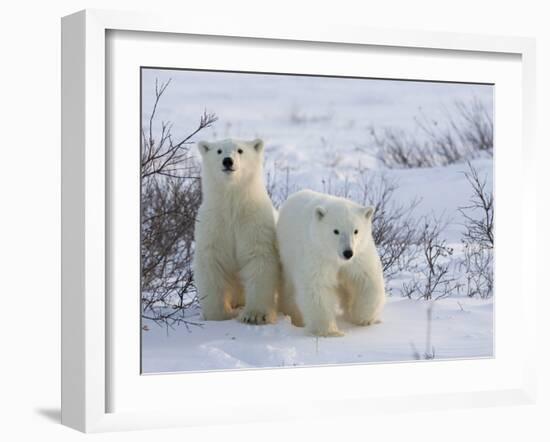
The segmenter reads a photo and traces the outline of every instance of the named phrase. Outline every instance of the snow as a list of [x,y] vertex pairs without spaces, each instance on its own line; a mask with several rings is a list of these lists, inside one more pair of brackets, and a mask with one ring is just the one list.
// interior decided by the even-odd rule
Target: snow
[[[203,111],[215,112],[219,119],[214,126],[203,131],[196,140],[230,137],[248,139],[262,137],[266,143],[266,176],[284,183],[287,172],[290,192],[306,187],[321,191],[348,187],[351,197],[357,192],[358,167],[364,168],[369,176],[383,175],[399,184],[393,199],[402,204],[421,198],[413,216],[431,215],[449,220],[443,234],[449,246],[455,249],[453,260],[461,257],[460,239],[464,229],[457,208],[467,205],[472,190],[464,176],[465,164],[419,169],[385,169],[378,163],[370,128],[396,127],[421,140],[423,135],[414,120],[420,116],[443,125],[455,110],[456,100],[469,101],[475,97],[492,110],[493,87],[484,85],[397,81],[322,78],[145,69],[143,73],[143,120],[145,126],[152,103],[155,79],[161,82],[172,79],[158,110],[159,120],[172,121],[174,140],[194,130]],[[292,326],[288,318],[280,316],[277,324],[262,326],[245,325],[234,320],[219,322],[202,322],[199,310],[188,312],[188,318],[202,326],[179,326],[167,329],[145,320],[148,331],[142,332],[142,369],[144,373],[299,366],[309,365],[392,362],[431,358],[441,359],[489,357],[493,355],[493,299],[484,300],[455,295],[432,302],[401,297],[391,289],[381,323],[368,327],[353,326],[341,320],[339,325],[345,336],[341,338],[316,338],[305,335],[303,329]],[[482,177],[487,177],[488,190],[492,189],[492,159],[477,159],[472,163]],[[431,330],[428,344],[428,312],[432,311]],[[387,289],[398,288],[402,280],[394,280]]]
[[[266,368],[314,365],[410,361],[433,354],[438,359],[473,357],[489,357],[493,355],[492,303],[472,298],[461,299],[447,298],[432,302],[396,297],[390,297],[384,311],[382,323],[367,327],[356,327],[340,319],[339,326],[346,336],[338,338],[318,338],[305,335],[302,329],[291,325],[289,318],[280,315],[277,323],[273,325],[257,326],[242,324],[234,320],[217,322],[203,322],[203,327],[191,326],[189,330],[182,326],[167,330],[150,323],[149,330],[143,334],[142,369],[145,373],[252,368]],[[432,307],[431,344],[427,349],[428,310]],[[189,319],[200,320],[198,311],[191,313]]]
[[422,137],[423,133],[414,119],[423,116],[442,125],[455,109],[455,103],[460,100],[468,102],[477,97],[488,109],[492,109],[493,86],[485,85],[315,77],[145,69],[142,74],[143,120],[145,126],[153,103],[155,79],[161,83],[172,80],[158,110],[158,119],[172,122],[174,139],[181,138],[196,128],[199,117],[205,110],[216,114],[219,119],[215,125],[201,132],[198,138],[210,140],[230,137],[246,139],[261,137],[266,141],[267,169],[276,162],[284,166],[288,165],[295,174],[294,179],[299,184],[320,183],[314,177],[324,177],[335,167],[340,175],[360,164],[375,168],[377,164],[373,157],[371,128],[398,127],[410,136]]

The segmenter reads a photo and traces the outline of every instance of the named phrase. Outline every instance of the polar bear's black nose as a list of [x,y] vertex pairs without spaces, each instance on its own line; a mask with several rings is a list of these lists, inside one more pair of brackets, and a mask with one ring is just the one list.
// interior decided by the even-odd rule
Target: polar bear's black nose
[[343,254],[344,257],[349,260],[350,259],[351,259],[353,255],[353,251],[348,249],[344,251]]
[[225,157],[222,162],[223,166],[228,169],[232,168],[233,164],[233,159],[229,157]]

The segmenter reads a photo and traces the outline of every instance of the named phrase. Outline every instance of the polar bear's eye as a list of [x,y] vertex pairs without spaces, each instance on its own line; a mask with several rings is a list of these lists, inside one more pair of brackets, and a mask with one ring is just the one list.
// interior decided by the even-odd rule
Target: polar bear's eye
[[220,154],[222,153],[222,150],[220,149],[218,149],[217,153]]
[[242,149],[238,149],[238,153],[241,154],[243,153],[243,150]]
[[336,229],[332,232],[334,232],[334,234],[338,235],[339,234],[339,230]]
[[356,230],[358,229],[354,230],[354,234],[357,235],[358,234],[358,230]]

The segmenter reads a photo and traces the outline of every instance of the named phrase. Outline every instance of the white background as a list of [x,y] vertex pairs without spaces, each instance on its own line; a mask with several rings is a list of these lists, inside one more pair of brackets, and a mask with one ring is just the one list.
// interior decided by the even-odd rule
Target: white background
[[[241,20],[291,21],[352,24],[378,27],[535,36],[538,40],[538,90],[539,190],[549,189],[545,164],[549,162],[545,133],[550,117],[550,30],[543,2],[525,0],[521,2],[473,1],[448,2],[421,0],[413,1],[355,2],[343,0],[328,3],[279,0],[275,2],[209,0],[205,2],[182,2],[179,12],[167,1],[90,1],[21,2],[3,6],[1,20],[0,118],[2,130],[0,182],[1,211],[0,226],[2,314],[0,318],[0,398],[0,438],[7,440],[82,440],[85,436],[59,425],[60,279],[60,123],[60,16],[86,7],[142,10],[162,8],[182,16],[182,22],[193,19],[193,15],[222,16],[238,25]],[[550,331],[544,313],[550,306],[542,279],[543,252],[548,249],[548,235],[541,230],[548,221],[547,209],[539,212],[539,301],[540,395],[538,405],[531,406],[372,416],[364,419],[300,422],[94,435],[95,440],[195,439],[200,441],[250,439],[256,440],[341,439],[369,440],[438,440],[453,441],[493,439],[505,440],[547,440],[549,436],[550,401],[548,343],[542,336],[550,336]]]

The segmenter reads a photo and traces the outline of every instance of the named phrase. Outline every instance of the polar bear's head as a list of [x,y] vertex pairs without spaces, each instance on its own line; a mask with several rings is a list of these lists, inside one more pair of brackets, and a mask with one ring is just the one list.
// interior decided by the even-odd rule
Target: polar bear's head
[[343,199],[338,199],[340,200],[328,202],[315,208],[314,223],[314,234],[318,242],[323,249],[324,253],[335,254],[337,258],[346,262],[352,260],[357,251],[361,249],[367,241],[373,241],[372,236],[372,219],[374,212],[374,207],[364,207]]
[[231,139],[226,140],[211,142],[202,141],[197,144],[202,157],[203,169],[203,177],[223,185],[228,185],[232,183],[247,181],[254,177],[261,176],[262,172],[264,142],[260,139],[256,139],[252,141],[243,141]]

